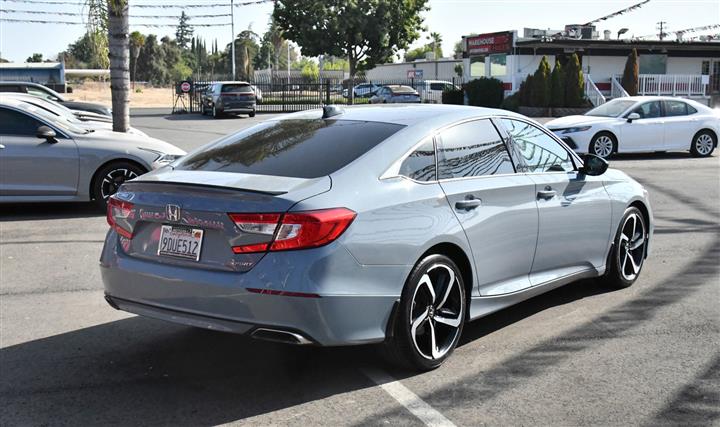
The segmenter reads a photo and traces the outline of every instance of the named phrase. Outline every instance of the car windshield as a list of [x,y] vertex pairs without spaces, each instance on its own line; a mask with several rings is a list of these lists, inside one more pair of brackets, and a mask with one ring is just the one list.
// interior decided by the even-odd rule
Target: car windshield
[[252,93],[253,91],[252,86],[245,84],[223,84],[221,91],[223,93]]
[[584,114],[588,116],[607,117],[618,117],[625,111],[636,103],[636,101],[628,100],[617,99],[608,102],[597,107]]
[[27,103],[21,103],[20,107],[29,112],[43,119],[53,125],[63,130],[77,134],[86,134],[92,132],[86,128],[81,127],[71,122],[65,117],[56,115],[46,110]]
[[315,178],[328,175],[342,168],[404,127],[396,124],[343,120],[299,120],[295,119],[263,123],[222,139],[205,149],[187,156],[175,167],[179,170],[195,170],[228,172],[303,178]]

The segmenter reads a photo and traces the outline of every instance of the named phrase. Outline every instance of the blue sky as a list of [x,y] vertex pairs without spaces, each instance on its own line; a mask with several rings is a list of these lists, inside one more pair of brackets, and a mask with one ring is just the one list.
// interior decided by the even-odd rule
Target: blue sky
[[[521,31],[523,27],[562,29],[565,24],[586,22],[639,2],[638,0],[430,0],[431,10],[425,13],[425,23],[429,30],[441,33],[443,37],[443,49],[447,55],[462,35],[515,29]],[[657,21],[666,21],[669,31],[720,23],[720,0],[652,0],[641,8],[630,13],[597,24],[600,34],[607,28],[615,34],[619,28],[629,28],[628,36],[642,36],[654,34]],[[84,33],[85,28],[81,25],[39,24],[0,22],[0,56],[13,61],[22,61],[36,51],[48,58],[53,58]],[[0,0],[0,18],[82,21],[82,16],[69,16],[9,13],[10,10],[20,10],[77,13],[83,14],[82,0],[62,0],[76,4],[53,5],[4,0]],[[235,7],[234,15],[236,33],[250,26],[260,34],[265,30],[272,8],[272,3]],[[130,0],[132,15],[179,15],[182,9],[137,8],[132,5],[222,3],[230,0]],[[217,37],[219,46],[225,46],[231,39],[230,26],[196,28],[195,32],[210,42]],[[229,7],[220,8],[201,7],[185,9],[189,15],[214,14],[227,14]],[[150,28],[132,26],[133,30],[149,33],[174,36],[174,27]],[[177,18],[131,18],[131,23],[177,23]],[[190,23],[222,23],[231,21],[229,17],[193,18]],[[425,35],[415,45],[426,44]],[[697,34],[720,33],[716,30]]]

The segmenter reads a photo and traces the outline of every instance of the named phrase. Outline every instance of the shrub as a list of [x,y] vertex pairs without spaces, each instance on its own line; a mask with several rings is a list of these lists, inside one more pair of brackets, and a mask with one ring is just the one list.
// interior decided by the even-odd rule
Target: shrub
[[566,79],[565,96],[565,107],[580,107],[585,105],[584,98],[584,78],[581,66],[577,54],[573,53],[568,62],[565,74]]
[[472,80],[466,84],[464,88],[466,93],[467,93],[469,105],[496,108],[500,106],[504,97],[504,89],[503,82],[497,79],[481,77],[481,78]]
[[520,105],[525,106],[533,106],[532,99],[533,79],[533,75],[528,75],[525,81],[521,83],[519,90]]
[[550,68],[546,56],[543,56],[536,71],[533,76],[532,82],[533,82],[532,86],[531,103],[533,107],[546,107],[549,105],[550,95]]
[[557,58],[551,76],[551,85],[550,106],[555,107],[565,107],[565,79],[564,70],[561,65],[560,61]]
[[445,104],[464,105],[464,94],[463,90],[446,90],[442,92],[442,103]]
[[637,50],[633,48],[627,58],[621,84],[623,88],[627,91],[630,96],[636,96],[638,92],[639,80],[639,68]]
[[506,110],[515,112],[519,112],[520,100],[520,93],[519,91],[504,99],[499,108]]

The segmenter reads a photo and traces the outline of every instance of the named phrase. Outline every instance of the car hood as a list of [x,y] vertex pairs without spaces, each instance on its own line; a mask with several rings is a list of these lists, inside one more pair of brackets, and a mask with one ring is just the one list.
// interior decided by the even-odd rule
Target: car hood
[[96,103],[77,101],[68,100],[61,103],[64,105],[64,106],[73,110],[77,110],[86,111],[91,110],[95,111],[97,110],[102,111],[106,111],[110,112],[111,111],[110,107],[102,104]]
[[164,154],[185,155],[185,151],[167,142],[144,135],[140,135],[132,133],[115,132],[105,129],[96,129],[94,132],[83,135],[82,139],[91,144],[100,144],[114,147],[118,149],[125,145],[129,148],[132,147],[159,152]]
[[604,123],[613,123],[618,121],[618,118],[581,115],[573,115],[552,120],[544,124],[549,129],[558,129]]

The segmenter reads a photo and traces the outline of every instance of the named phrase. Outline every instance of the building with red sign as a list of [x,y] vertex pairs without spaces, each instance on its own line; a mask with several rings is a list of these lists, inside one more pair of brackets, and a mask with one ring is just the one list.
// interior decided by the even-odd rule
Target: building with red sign
[[535,72],[543,56],[547,56],[552,67],[556,59],[564,64],[573,53],[578,55],[586,78],[586,93],[594,104],[600,104],[610,97],[618,96],[619,77],[623,71],[628,54],[634,47],[639,55],[640,77],[640,93],[648,95],[672,95],[698,99],[707,102],[712,94],[720,90],[720,41],[639,40],[612,40],[607,33],[605,39],[589,38],[518,38],[516,31],[506,31],[467,36],[463,37],[464,44],[463,65],[463,79],[467,81],[481,77],[493,77],[503,81],[507,94],[515,92],[527,75]]

